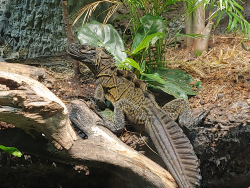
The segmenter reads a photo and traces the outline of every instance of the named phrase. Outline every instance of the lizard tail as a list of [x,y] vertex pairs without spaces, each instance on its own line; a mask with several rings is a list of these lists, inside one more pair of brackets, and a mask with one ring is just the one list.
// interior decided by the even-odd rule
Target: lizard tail
[[146,126],[146,131],[148,132],[154,143],[158,152],[162,158],[168,169],[176,181],[180,188],[189,188],[199,186],[201,178],[198,159],[189,140],[177,123],[170,118],[167,114],[160,110],[159,109],[151,121],[151,126]]

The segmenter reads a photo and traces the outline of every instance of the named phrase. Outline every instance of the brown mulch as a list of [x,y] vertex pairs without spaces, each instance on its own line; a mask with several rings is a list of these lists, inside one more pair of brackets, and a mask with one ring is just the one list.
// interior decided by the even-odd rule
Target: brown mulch
[[[250,89],[250,51],[246,51],[242,48],[240,43],[241,39],[240,37],[233,37],[229,35],[227,36],[213,36],[209,46],[209,51],[204,53],[199,57],[195,59],[194,53],[188,50],[180,48],[174,49],[169,49],[166,58],[168,61],[167,67],[181,69],[185,71],[197,80],[201,80],[203,85],[202,89],[197,96],[192,97],[189,102],[191,108],[195,108],[204,105],[203,107],[207,107],[212,104],[219,102],[223,107],[240,99],[250,102],[250,97],[249,93]],[[250,42],[245,42],[246,47],[250,45]]]

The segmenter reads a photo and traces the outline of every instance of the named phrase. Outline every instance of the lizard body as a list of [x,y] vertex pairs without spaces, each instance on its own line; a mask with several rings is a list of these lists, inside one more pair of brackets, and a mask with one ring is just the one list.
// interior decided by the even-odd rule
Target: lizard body
[[[201,179],[198,159],[189,140],[183,132],[180,126],[192,127],[198,124],[207,113],[208,112],[203,113],[195,118],[192,118],[191,112],[189,108],[188,102],[183,99],[177,99],[165,105],[161,108],[156,102],[152,93],[147,90],[147,84],[139,79],[131,72],[118,69],[112,56],[102,47],[95,48],[87,45],[81,45],[71,44],[69,47],[69,53],[71,57],[85,63],[92,71],[96,75],[97,81],[97,88],[95,93],[95,97],[99,103],[104,103],[104,99],[110,100],[114,107],[114,124],[109,124],[109,129],[116,133],[121,132],[125,125],[125,117],[129,123],[138,125],[144,128],[151,138],[158,152],[162,158],[168,169],[180,187],[185,188],[194,187],[199,184]],[[178,121],[179,125],[174,121]]]

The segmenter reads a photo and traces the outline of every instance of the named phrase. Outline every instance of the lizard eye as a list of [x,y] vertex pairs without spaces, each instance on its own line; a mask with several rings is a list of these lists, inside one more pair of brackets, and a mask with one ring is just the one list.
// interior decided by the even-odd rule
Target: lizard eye
[[80,51],[83,53],[88,53],[86,52],[90,51],[89,47],[85,45],[81,45],[79,48],[79,52]]

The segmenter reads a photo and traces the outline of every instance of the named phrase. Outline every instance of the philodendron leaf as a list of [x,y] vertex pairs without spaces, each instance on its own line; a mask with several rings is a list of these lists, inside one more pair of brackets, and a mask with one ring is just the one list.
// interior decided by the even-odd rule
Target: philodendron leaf
[[89,23],[88,23],[79,28],[78,33],[78,38],[81,44],[88,44],[95,47],[100,46],[104,46],[114,57],[116,61],[117,65],[120,65],[121,61],[126,58],[127,58],[127,54],[124,52],[125,50],[124,44],[122,38],[113,26],[109,24],[107,24],[103,26],[102,23],[96,22],[98,21],[94,21]]
[[165,80],[161,78],[159,74],[157,73],[149,74],[143,73],[141,74],[147,78],[146,80],[153,82],[158,82],[160,84],[165,84]]
[[176,98],[181,98],[188,99],[188,96],[186,95],[197,95],[197,92],[193,91],[191,85],[189,84],[194,82],[194,81],[191,76],[185,73],[184,71],[171,69],[166,69],[162,70],[155,70],[151,72],[154,73],[158,73],[163,80],[164,80],[164,84],[159,84],[159,81],[158,83],[148,79],[148,81],[146,78],[146,81],[149,85],[149,87],[159,89],[169,94],[174,96]]
[[129,65],[135,68],[140,71],[141,74],[142,71],[139,64],[132,59],[130,58],[126,58],[124,59],[123,59],[121,63],[122,63],[122,65],[118,67],[120,68],[124,68],[124,65],[126,68],[128,64]]
[[132,55],[137,53],[141,50],[148,47],[151,43],[151,45],[155,44],[155,43],[158,39],[165,38],[166,36],[166,34],[159,32],[152,34],[146,37],[136,48],[136,50],[135,48],[133,52],[132,50]]
[[140,44],[140,43],[150,35],[153,34],[160,32],[161,33],[165,33],[166,30],[166,26],[164,22],[161,17],[154,16],[150,15],[144,15],[140,20],[142,24],[138,29],[135,36],[131,49],[132,53]]
[[15,156],[20,157],[23,155],[21,153],[17,148],[13,147],[6,147],[2,145],[0,145],[0,149]]

